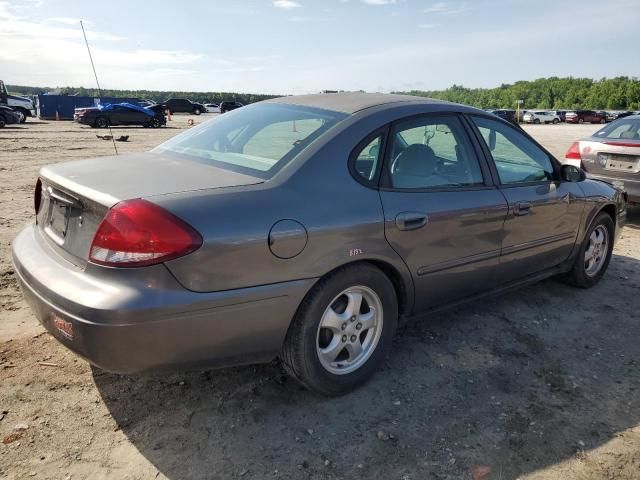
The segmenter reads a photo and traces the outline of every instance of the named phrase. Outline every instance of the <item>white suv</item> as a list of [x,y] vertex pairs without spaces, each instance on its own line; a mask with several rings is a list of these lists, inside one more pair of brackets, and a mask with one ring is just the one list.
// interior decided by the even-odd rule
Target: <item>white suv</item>
[[537,124],[542,123],[548,124],[549,123],[557,124],[561,121],[559,116],[553,112],[545,111],[529,111],[523,115],[523,121],[526,123],[533,123]]

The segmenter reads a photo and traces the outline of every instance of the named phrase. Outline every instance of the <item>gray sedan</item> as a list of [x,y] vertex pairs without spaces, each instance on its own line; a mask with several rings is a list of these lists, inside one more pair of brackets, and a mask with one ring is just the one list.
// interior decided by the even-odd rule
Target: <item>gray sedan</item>
[[48,166],[41,169],[35,193],[36,220],[21,231],[13,243],[13,262],[24,293],[40,321],[61,343],[101,368],[121,373],[266,362],[278,356],[290,374],[311,389],[329,395],[343,394],[366,381],[380,366],[391,345],[398,322],[439,309],[557,275],[580,287],[592,287],[603,277],[626,215],[623,193],[605,183],[586,179],[579,167],[561,164],[524,132],[493,115],[469,107],[410,96],[354,93],[300,96],[275,99],[244,107],[192,128],[147,153],[85,160]]
[[621,187],[626,191],[629,203],[640,204],[640,115],[634,115],[618,119],[599,130],[590,137],[574,142],[565,155],[565,163],[581,166],[590,178],[598,179]]

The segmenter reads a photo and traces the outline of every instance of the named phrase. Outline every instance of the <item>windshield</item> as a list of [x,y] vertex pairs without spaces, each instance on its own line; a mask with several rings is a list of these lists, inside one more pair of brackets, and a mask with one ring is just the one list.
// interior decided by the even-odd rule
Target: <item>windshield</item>
[[640,140],[640,118],[625,118],[620,120],[612,122],[594,134],[594,137],[613,139]]
[[321,135],[347,116],[343,113],[307,107],[277,104],[256,104],[238,109],[206,122],[175,137],[152,150],[157,153],[169,152],[186,155],[201,162],[266,179],[270,178]]

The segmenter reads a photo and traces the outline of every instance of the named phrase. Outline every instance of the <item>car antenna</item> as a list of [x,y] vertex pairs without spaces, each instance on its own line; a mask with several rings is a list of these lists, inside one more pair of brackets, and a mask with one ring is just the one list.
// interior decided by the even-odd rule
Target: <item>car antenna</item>
[[[97,74],[93,60],[88,42],[82,20],[80,20],[80,23],[88,53],[95,78],[100,99],[102,99],[102,93]],[[109,132],[111,137],[116,156],[118,152],[113,134],[111,130],[111,125],[108,123]]]

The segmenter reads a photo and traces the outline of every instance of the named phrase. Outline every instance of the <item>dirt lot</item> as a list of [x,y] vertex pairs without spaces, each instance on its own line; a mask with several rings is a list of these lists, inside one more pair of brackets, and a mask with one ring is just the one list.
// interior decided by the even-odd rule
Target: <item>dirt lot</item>
[[[0,131],[0,177],[2,181],[0,223],[0,434],[0,478],[102,479],[298,478],[471,479],[473,474],[485,479],[640,479],[640,210],[633,211],[603,282],[590,291],[576,290],[552,279],[507,295],[416,321],[400,331],[386,366],[363,388],[343,398],[327,399],[309,393],[287,378],[276,364],[203,372],[141,377],[123,377],[93,370],[44,333],[19,295],[9,258],[10,241],[32,214],[32,191],[38,168],[44,164],[112,153],[112,143],[95,138],[96,131],[68,122],[34,122]],[[592,125],[539,126],[526,129],[560,158],[573,140],[597,129]],[[131,134],[130,143],[118,144],[121,153],[145,150],[185,128],[187,117],[176,117],[165,130],[114,129],[115,135]],[[491,472],[481,477],[485,465]]]

